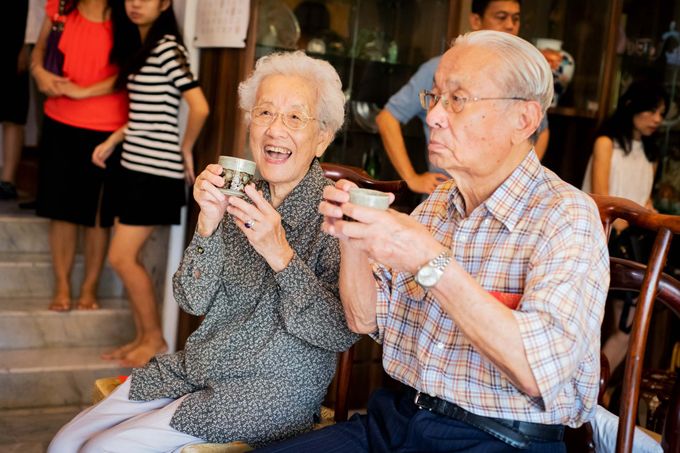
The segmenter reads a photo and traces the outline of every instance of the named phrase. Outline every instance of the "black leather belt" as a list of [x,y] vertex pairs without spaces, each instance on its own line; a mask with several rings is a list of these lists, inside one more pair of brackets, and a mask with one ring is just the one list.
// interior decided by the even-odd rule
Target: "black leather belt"
[[564,431],[563,425],[551,425],[482,416],[474,414],[453,403],[411,389],[410,393],[414,396],[413,402],[418,408],[427,410],[466,423],[483,431],[516,448],[523,449],[528,448],[532,441],[549,442],[562,442]]

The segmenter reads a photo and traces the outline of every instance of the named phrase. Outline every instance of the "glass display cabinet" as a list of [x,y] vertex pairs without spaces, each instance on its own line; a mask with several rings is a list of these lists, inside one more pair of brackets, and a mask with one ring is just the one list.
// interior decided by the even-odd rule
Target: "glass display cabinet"
[[680,31],[678,27],[680,23],[680,3],[661,0],[652,0],[644,2],[628,0],[623,3],[621,21],[617,43],[615,75],[611,98],[616,99],[634,79],[645,78],[656,80],[662,83],[670,100],[666,115],[658,135],[661,152],[658,171],[654,202],[656,209],[661,212],[680,215],[680,111],[678,107],[680,99]]
[[[414,1],[392,0],[325,0],[259,0],[256,39],[255,58],[280,50],[302,50],[311,56],[328,60],[340,74],[347,102],[347,119],[343,128],[324,156],[324,160],[364,167],[372,176],[384,179],[397,178],[382,149],[382,145],[374,118],[394,92],[399,90],[424,61],[443,52],[447,48],[449,7],[449,0],[424,0]],[[410,149],[418,150],[418,166],[426,169],[423,148],[425,142],[420,125],[417,120],[405,127],[405,138]]]

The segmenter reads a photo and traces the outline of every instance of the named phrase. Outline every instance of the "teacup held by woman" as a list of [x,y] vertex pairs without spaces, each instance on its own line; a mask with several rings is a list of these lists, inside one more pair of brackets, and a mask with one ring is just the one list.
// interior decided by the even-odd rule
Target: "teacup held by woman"
[[220,156],[219,163],[223,168],[224,187],[219,188],[224,194],[245,197],[245,187],[248,183],[253,181],[256,167],[255,162],[231,156]]

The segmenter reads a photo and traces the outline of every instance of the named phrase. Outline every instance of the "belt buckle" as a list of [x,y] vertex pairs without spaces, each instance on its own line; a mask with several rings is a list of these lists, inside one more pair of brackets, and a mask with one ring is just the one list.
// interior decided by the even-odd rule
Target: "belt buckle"
[[422,401],[421,403],[421,397],[425,396],[426,395],[419,391],[415,394],[414,400],[414,404],[420,409],[424,409],[429,411],[433,411],[432,410],[431,408],[426,406]]

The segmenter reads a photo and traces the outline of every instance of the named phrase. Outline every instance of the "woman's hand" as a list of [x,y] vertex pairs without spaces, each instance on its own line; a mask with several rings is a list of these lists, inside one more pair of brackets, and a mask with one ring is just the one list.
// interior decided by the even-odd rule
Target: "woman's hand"
[[64,82],[60,85],[61,94],[73,99],[82,99],[86,98],[90,96],[88,88],[78,85],[68,80]]
[[105,162],[110,156],[113,152],[115,148],[117,143],[113,142],[109,139],[98,145],[93,151],[91,159],[93,163],[97,166],[102,168],[106,168],[106,164]]
[[219,164],[211,164],[196,178],[193,190],[194,199],[195,199],[200,208],[197,224],[197,231],[201,236],[206,237],[211,236],[218,226],[223,217],[229,203],[227,196],[221,192],[218,188],[224,186],[224,178],[221,176],[223,169]]
[[192,149],[190,148],[188,149],[183,149],[182,153],[184,164],[184,170],[185,178],[186,182],[190,185],[194,183],[196,179],[194,169],[194,165]]
[[294,256],[294,252],[287,240],[281,221],[280,215],[264,198],[261,193],[257,191],[253,184],[246,185],[245,192],[255,204],[251,204],[246,201],[237,197],[230,197],[227,210],[233,217],[237,226],[241,229],[254,249],[263,257],[275,272],[279,272],[285,269]]
[[64,83],[70,82],[67,78],[54,74],[40,67],[33,70],[33,73],[38,89],[48,97],[57,97],[63,95],[62,88]]

